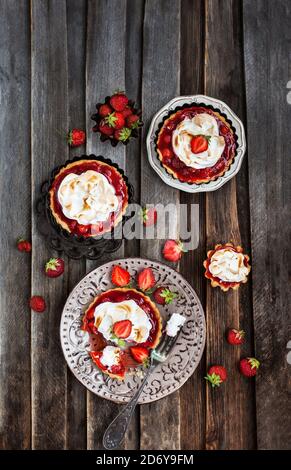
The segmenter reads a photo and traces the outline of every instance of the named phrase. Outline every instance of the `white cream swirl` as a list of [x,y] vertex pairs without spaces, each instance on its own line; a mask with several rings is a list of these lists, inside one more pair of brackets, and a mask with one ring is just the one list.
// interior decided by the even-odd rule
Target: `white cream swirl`
[[112,186],[104,175],[93,170],[87,170],[79,175],[72,173],[66,175],[61,184],[58,191],[58,199],[62,207],[62,211],[67,218],[75,220],[80,224],[86,225],[93,224],[107,220],[110,213],[116,211],[118,207],[118,198],[115,193],[115,188]]
[[113,346],[106,346],[103,350],[100,359],[101,364],[106,367],[110,369],[113,365],[118,365],[120,361],[120,352],[121,352],[120,348]]
[[125,300],[125,301],[113,303],[111,302],[105,302],[98,305],[95,309],[94,315],[95,319],[95,326],[100,333],[104,336],[104,338],[117,344],[117,340],[112,335],[112,330],[114,323],[124,320],[130,320],[132,324],[132,329],[130,335],[124,339],[128,342],[144,343],[148,338],[152,325],[145,311],[139,307],[139,305],[133,300]]
[[246,281],[249,271],[248,267],[244,263],[244,257],[243,253],[239,253],[230,249],[225,249],[217,250],[212,256],[209,266],[209,270],[213,276],[217,277],[221,280],[225,282],[239,282]]
[[[185,119],[178,124],[172,135],[172,146],[177,157],[189,167],[196,169],[201,169],[214,166],[221,156],[225,147],[225,142],[224,137],[219,135],[219,131],[217,122],[214,117],[207,113],[196,114],[192,119]],[[199,153],[193,153],[191,149],[191,139],[197,135],[208,136],[208,149]]]

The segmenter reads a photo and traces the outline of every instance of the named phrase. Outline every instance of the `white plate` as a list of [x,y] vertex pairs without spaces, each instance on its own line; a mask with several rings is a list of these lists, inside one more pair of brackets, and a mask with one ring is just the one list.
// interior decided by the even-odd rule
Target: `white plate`
[[[185,96],[177,97],[171,100],[156,113],[153,118],[147,136],[147,150],[149,162],[152,167],[166,184],[180,190],[191,193],[207,192],[217,190],[237,174],[241,166],[246,149],[246,143],[244,127],[241,121],[231,109],[223,102],[217,99],[203,95],[193,95],[191,96]],[[217,109],[223,114],[225,114],[227,118],[231,123],[234,128],[238,138],[237,143],[236,155],[233,162],[224,174],[213,181],[207,183],[197,184],[191,184],[182,182],[172,177],[161,164],[156,151],[156,145],[155,143],[159,126],[170,111],[174,112],[177,107],[194,103],[199,103],[212,106]]]
[[206,333],[204,313],[198,297],[194,290],[182,276],[173,269],[161,263],[139,258],[128,258],[109,262],[97,268],[85,276],[73,290],[69,296],[63,310],[60,328],[61,343],[64,355],[69,367],[78,380],[93,393],[109,400],[122,403],[129,401],[141,379],[138,375],[127,375],[124,381],[112,379],[102,373],[90,358],[89,353],[92,349],[89,334],[81,329],[82,320],[85,310],[97,295],[113,287],[111,280],[112,266],[117,264],[127,269],[130,273],[133,280],[140,270],[150,266],[153,270],[158,285],[165,285],[178,294],[178,298],[167,306],[159,306],[164,326],[171,313],[176,312],[185,316],[186,320],[180,335],[167,361],[156,367],[149,379],[138,403],[148,403],[164,397],[179,389],[193,373],[201,359],[204,347]]

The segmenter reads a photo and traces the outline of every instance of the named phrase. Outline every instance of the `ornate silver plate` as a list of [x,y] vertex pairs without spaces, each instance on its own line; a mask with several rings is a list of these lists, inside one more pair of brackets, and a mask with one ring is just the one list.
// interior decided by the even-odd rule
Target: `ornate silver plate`
[[[217,99],[209,97],[205,95],[193,95],[191,96],[183,96],[172,99],[155,114],[151,122],[147,137],[147,150],[149,162],[152,167],[166,184],[180,190],[191,193],[207,192],[217,190],[237,174],[241,166],[246,149],[246,143],[244,127],[241,121],[231,109],[223,102]],[[172,111],[181,106],[193,103],[202,103],[217,109],[223,114],[225,114],[227,118],[232,124],[238,137],[237,144],[238,145],[234,161],[224,175],[219,177],[215,180],[207,183],[197,184],[192,184],[184,183],[172,177],[160,163],[155,147],[156,134],[165,117]]]
[[129,270],[134,279],[137,272],[146,267],[152,267],[158,285],[166,285],[179,295],[172,304],[164,307],[159,306],[164,325],[171,313],[176,312],[186,316],[186,320],[177,342],[168,360],[156,368],[140,398],[139,403],[148,403],[167,396],[182,386],[195,370],[201,358],[204,348],[206,331],[204,313],[198,297],[194,290],[182,276],[173,269],[161,263],[138,258],[128,258],[110,262],[97,268],[84,277],[69,295],[63,310],[60,327],[60,335],[63,352],[69,367],[79,381],[95,394],[115,402],[128,402],[141,379],[140,374],[127,374],[124,382],[112,379],[102,374],[92,361],[88,353],[92,348],[88,333],[81,330],[81,323],[84,312],[95,296],[113,287],[110,277],[112,266],[117,264]]

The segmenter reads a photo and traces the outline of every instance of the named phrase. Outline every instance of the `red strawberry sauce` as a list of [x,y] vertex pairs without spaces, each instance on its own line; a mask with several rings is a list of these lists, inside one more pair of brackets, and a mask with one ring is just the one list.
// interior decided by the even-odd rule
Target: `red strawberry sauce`
[[[114,222],[124,207],[125,207],[128,200],[128,196],[127,185],[118,171],[113,167],[104,163],[93,160],[89,162],[80,162],[80,164],[64,170],[61,174],[57,176],[52,184],[51,189],[53,189],[53,201],[54,209],[62,221],[63,221],[69,226],[71,233],[81,236],[87,237],[91,235],[100,235],[106,231],[111,230],[114,225]],[[116,195],[119,199],[119,206],[116,212],[112,212],[107,220],[97,224],[81,225],[76,221],[68,218],[63,214],[62,207],[58,199],[58,190],[63,180],[68,174],[73,173],[79,175],[88,170],[93,170],[105,175],[110,184],[114,186],[116,193]]]
[[138,292],[133,292],[132,290],[124,291],[118,289],[114,289],[113,291],[107,292],[102,293],[95,302],[91,306],[83,320],[82,329],[96,335],[100,335],[100,334],[94,325],[94,312],[96,307],[100,304],[106,302],[110,302],[114,303],[121,302],[127,300],[133,300],[145,311],[149,318],[152,324],[152,328],[149,336],[147,341],[139,345],[150,348],[152,344],[156,338],[158,329],[158,322],[154,311],[150,303],[143,298]]
[[[174,171],[177,175],[179,180],[183,182],[193,183],[218,176],[223,170],[227,168],[229,163],[232,159],[235,152],[236,146],[234,135],[230,128],[221,120],[217,116],[210,108],[193,106],[176,112],[174,116],[168,120],[161,130],[157,147],[161,151],[162,155],[165,149],[169,149],[171,152],[171,156],[163,156],[162,161],[165,165]],[[225,148],[221,157],[213,167],[202,169],[196,169],[186,166],[175,154],[172,145],[172,135],[178,124],[185,119],[191,119],[199,113],[207,113],[213,116],[217,121],[219,130],[219,134],[224,136],[225,142]]]

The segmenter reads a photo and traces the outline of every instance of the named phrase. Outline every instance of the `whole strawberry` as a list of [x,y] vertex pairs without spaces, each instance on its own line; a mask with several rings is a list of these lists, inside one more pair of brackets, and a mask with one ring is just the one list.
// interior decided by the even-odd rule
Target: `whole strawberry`
[[243,330],[239,330],[232,328],[227,331],[227,342],[231,345],[240,345],[244,343],[245,332]]
[[30,298],[29,305],[30,307],[33,311],[41,313],[42,312],[46,309],[46,304],[44,299],[40,296],[33,296]]
[[116,111],[110,114],[105,118],[105,122],[111,127],[117,130],[117,129],[121,129],[123,128],[125,124],[125,120],[123,114],[120,112],[116,112]]
[[209,368],[207,375],[205,379],[210,382],[210,383],[213,388],[218,387],[224,382],[227,380],[227,373],[226,368],[220,365],[215,365]]
[[248,357],[240,360],[239,365],[239,369],[242,375],[246,377],[251,377],[255,376],[260,365],[260,363],[256,358]]
[[113,135],[114,131],[114,129],[110,126],[108,125],[104,118],[100,123],[98,128],[101,133],[105,135],[109,136]]
[[126,127],[122,127],[124,128],[119,129],[114,132],[114,138],[119,141],[124,142],[128,140],[130,138],[131,134],[131,130]]
[[86,135],[84,131],[79,129],[73,128],[75,129],[70,130],[67,137],[68,144],[72,147],[76,147],[84,144],[86,140]]
[[116,111],[123,111],[126,107],[129,101],[126,95],[122,92],[116,92],[110,99],[110,104],[112,108]]
[[32,248],[31,243],[26,240],[22,239],[19,239],[17,242],[17,249],[22,252],[30,252]]
[[105,103],[100,106],[98,111],[100,116],[104,118],[105,117],[112,113],[113,111],[111,107],[107,104]]
[[169,289],[165,287],[160,286],[154,291],[153,295],[154,299],[158,304],[163,305],[167,305],[171,303],[178,295]]
[[64,270],[64,263],[63,259],[59,258],[51,258],[45,265],[45,273],[48,277],[53,278],[59,277],[59,276],[63,274]]
[[181,241],[171,240],[167,240],[165,243],[163,250],[163,255],[165,259],[172,262],[176,262],[180,260],[182,256],[182,253],[188,251],[184,249],[183,244]]
[[134,114],[130,114],[126,119],[126,124],[128,128],[133,129],[138,127],[139,123],[139,116]]

